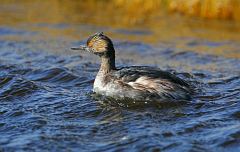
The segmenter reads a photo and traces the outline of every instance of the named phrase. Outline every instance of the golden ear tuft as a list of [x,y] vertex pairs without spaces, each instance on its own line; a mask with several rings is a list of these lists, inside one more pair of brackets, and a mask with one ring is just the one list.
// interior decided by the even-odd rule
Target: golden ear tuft
[[98,39],[93,45],[95,45],[93,47],[95,51],[96,49],[96,52],[102,52],[106,51],[107,46],[107,42],[106,41],[102,39]]
[[107,41],[96,35],[93,36],[93,37],[88,40],[87,45],[87,46],[93,50],[95,51],[93,52],[102,52],[106,51],[106,50],[108,43]]

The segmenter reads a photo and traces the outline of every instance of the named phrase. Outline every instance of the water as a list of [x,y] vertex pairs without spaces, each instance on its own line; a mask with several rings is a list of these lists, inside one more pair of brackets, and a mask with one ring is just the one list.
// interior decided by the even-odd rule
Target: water
[[[139,151],[240,151],[240,68],[239,52],[240,44],[235,33],[227,30],[231,24],[224,25],[226,34],[222,37],[218,38],[219,31],[202,27],[191,27],[189,32],[177,33],[178,28],[174,29],[172,25],[167,24],[159,29],[142,27],[138,26],[134,29],[103,26],[88,24],[72,24],[64,23],[58,24],[46,22],[42,23],[31,23],[24,21],[23,22],[7,26],[3,24],[0,27],[0,132],[0,151]],[[99,66],[98,58],[87,53],[72,51],[68,48],[84,43],[89,35],[98,31],[103,31],[113,39],[117,52],[117,65],[121,66],[138,65],[145,65],[156,66],[174,73],[198,87],[198,93],[194,96],[193,100],[181,105],[168,106],[124,107],[119,105],[104,103],[92,97],[92,85]],[[198,24],[194,21],[188,21],[189,25]]]

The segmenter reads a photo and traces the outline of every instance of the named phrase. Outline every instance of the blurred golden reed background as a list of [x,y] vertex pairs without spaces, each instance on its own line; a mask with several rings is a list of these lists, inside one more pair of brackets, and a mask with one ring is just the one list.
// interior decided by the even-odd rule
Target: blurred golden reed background
[[[12,13],[15,13],[14,9],[23,9],[27,14],[25,19],[29,21],[51,20],[53,22],[61,22],[67,19],[71,21],[82,20],[87,21],[87,19],[92,21],[96,20],[111,21],[111,23],[126,24],[130,25],[141,24],[152,19],[153,18],[162,15],[175,13],[180,14],[208,19],[216,19],[227,20],[240,21],[240,0],[129,0],[87,0],[83,1],[69,0],[50,0],[46,1],[38,0],[1,0],[1,4],[0,8],[4,10],[4,5],[8,5],[12,3],[22,5],[22,8],[12,7]],[[10,16],[4,16],[4,14],[1,14],[1,22]],[[16,19],[20,16],[25,14],[17,14]],[[73,15],[78,13],[86,15]],[[102,15],[102,18],[96,18]],[[109,18],[110,14],[113,18]]]
[[240,1],[238,0],[146,0],[130,0],[132,1],[124,0],[115,0],[114,3],[125,10],[126,14],[132,14],[133,16],[136,14],[140,14],[145,15],[158,12],[162,9],[166,11],[171,13],[175,12],[176,13],[180,13],[185,15],[211,19],[220,19],[235,20],[239,21],[240,19]]
[[[176,41],[176,48],[189,49],[185,41],[181,38],[188,38],[204,40],[227,42],[239,42],[240,36],[238,33],[240,32],[240,0],[111,0],[83,0],[85,1],[70,0],[1,0],[0,11],[0,26],[10,27],[14,27],[18,29],[36,31],[42,31],[39,33],[48,33],[48,36],[61,37],[65,37],[82,40],[94,32],[101,30],[108,33],[115,39],[123,39],[127,41],[140,41],[150,43],[168,42],[172,44]],[[229,57],[240,58],[239,48],[234,45],[223,45],[214,48],[203,45],[197,45],[194,50],[205,53],[221,55]],[[131,32],[144,31],[151,34],[138,35],[130,34]],[[63,28],[52,28],[52,25],[62,26],[66,25],[77,26],[76,28],[66,26]],[[127,30],[127,34],[122,34],[116,30],[123,30]],[[85,29],[80,27],[85,25]],[[31,35],[31,40],[35,37]]]

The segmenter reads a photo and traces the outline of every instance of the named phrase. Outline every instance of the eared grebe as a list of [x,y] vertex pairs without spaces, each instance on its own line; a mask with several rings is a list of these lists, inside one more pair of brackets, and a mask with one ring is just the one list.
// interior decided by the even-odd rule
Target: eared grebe
[[171,101],[186,100],[190,99],[192,91],[191,87],[183,80],[179,78],[168,72],[162,71],[157,68],[145,66],[136,66],[120,68],[116,68],[115,63],[115,50],[112,41],[106,36],[101,32],[93,35],[88,38],[86,46],[82,46],[75,48],[71,48],[74,50],[84,50],[90,52],[97,55],[101,57],[101,66],[99,71],[95,79],[94,84],[93,91],[98,94],[111,97],[118,99],[124,99],[126,98],[144,102],[151,101]]

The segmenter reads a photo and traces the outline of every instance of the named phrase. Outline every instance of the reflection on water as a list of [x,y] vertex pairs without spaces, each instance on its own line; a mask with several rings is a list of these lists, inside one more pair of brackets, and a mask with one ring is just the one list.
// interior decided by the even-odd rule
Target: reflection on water
[[[0,151],[35,151],[39,149],[45,151],[128,151],[182,151],[239,151],[240,135],[239,128],[240,110],[239,98],[240,85],[239,34],[239,27],[236,23],[215,21],[207,22],[175,16],[160,16],[156,18],[149,18],[148,22],[130,23],[110,7],[101,2],[89,1],[82,3],[73,1],[60,5],[62,1],[45,1],[4,1],[0,7],[0,126]],[[199,89],[199,93],[187,104],[171,106],[125,108],[110,104],[105,104],[91,97],[91,92],[93,81],[99,66],[97,58],[86,53],[70,52],[69,47],[85,43],[87,36],[98,31],[102,31],[113,38],[117,53],[117,65],[121,66],[136,65],[153,65],[172,72],[184,79],[196,85]]]

